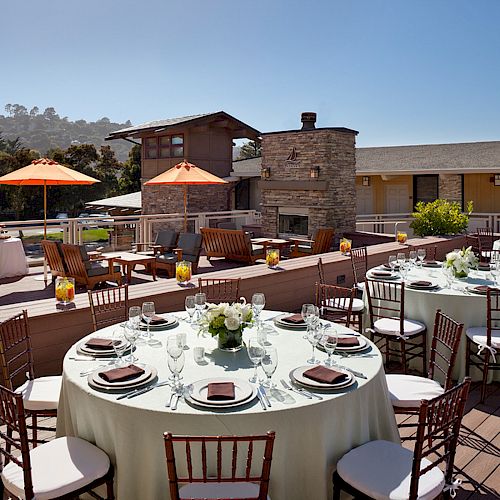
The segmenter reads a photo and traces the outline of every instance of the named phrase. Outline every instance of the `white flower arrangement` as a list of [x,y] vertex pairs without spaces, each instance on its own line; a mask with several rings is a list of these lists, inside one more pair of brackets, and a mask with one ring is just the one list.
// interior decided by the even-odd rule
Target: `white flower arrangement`
[[252,310],[250,304],[236,302],[232,304],[227,303],[213,304],[209,304],[206,312],[200,322],[200,326],[208,331],[212,336],[216,336],[227,330],[234,332],[238,331],[241,333],[246,326],[249,325],[252,319]]
[[456,277],[466,277],[470,269],[476,267],[478,264],[478,260],[473,251],[471,246],[467,248],[462,248],[462,250],[456,250],[447,254],[446,259],[444,266],[451,269]]

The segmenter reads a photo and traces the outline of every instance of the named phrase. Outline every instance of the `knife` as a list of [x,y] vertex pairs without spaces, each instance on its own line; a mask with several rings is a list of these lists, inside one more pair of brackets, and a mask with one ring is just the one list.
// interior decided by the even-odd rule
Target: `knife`
[[140,388],[132,390],[118,396],[117,400],[121,400],[121,399],[134,397],[138,395],[142,394],[157,387],[160,387],[165,385],[169,385],[171,383],[168,381],[164,381],[162,382],[158,382],[144,388]]
[[174,411],[177,409],[177,405],[181,396],[181,394],[177,393],[175,393],[173,402],[171,405],[171,410]]
[[258,388],[257,391],[257,396],[261,405],[263,410],[267,410],[267,408],[262,396]]
[[271,404],[268,397],[266,392],[264,388],[264,387],[261,386],[257,389],[261,391],[260,392],[264,400],[268,407],[271,407]]
[[309,394],[300,390],[299,390],[286,382],[284,379],[282,379],[280,380],[284,388],[292,391],[303,396],[309,398],[307,399],[312,399],[312,396]]
[[367,376],[366,376],[362,373],[354,370],[350,368],[348,368],[344,366],[341,367],[350,372],[354,375],[359,378],[366,379],[367,379]]

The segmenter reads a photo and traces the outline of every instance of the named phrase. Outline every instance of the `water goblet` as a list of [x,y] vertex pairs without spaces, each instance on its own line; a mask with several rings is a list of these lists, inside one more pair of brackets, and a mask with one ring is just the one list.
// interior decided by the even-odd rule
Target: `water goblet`
[[393,273],[397,264],[397,256],[395,255],[390,255],[388,259],[388,263]]
[[397,255],[397,261],[400,267],[401,267],[402,264],[405,263],[406,259],[406,257],[405,253],[401,252],[400,251]]
[[309,330],[310,326],[310,319],[308,319],[316,314],[316,306],[313,304],[303,304],[302,308],[301,313],[303,319],[306,324],[307,328],[306,334],[302,337],[306,339],[307,339],[307,331]]
[[310,328],[308,331],[307,335],[307,339],[311,345],[312,347],[312,357],[306,361],[309,364],[317,364],[319,361],[316,359],[315,354],[315,349],[318,343],[321,339],[322,335],[319,329],[317,328]]
[[426,255],[426,250],[423,248],[419,248],[417,251],[417,257],[419,261],[419,266],[422,267],[424,259],[425,259]]
[[410,251],[409,254],[409,260],[411,264],[411,265],[413,268],[416,264],[417,258],[417,252],[415,251]]
[[167,352],[171,357],[176,358],[180,357],[183,352],[183,347],[179,341],[178,336],[179,335],[172,335],[167,338]]
[[173,381],[173,387],[178,389],[180,386],[180,374],[184,368],[185,362],[185,358],[184,351],[180,350],[181,354],[177,357],[171,356],[173,355],[168,354],[167,364],[172,374],[171,380]]
[[129,322],[135,326],[137,329],[139,326],[140,319],[141,313],[141,307],[139,306],[133,306],[129,308],[128,316],[129,318]]
[[278,356],[276,348],[273,346],[269,346],[265,348],[265,353],[261,361],[261,365],[263,370],[267,377],[267,381],[263,385],[270,389],[274,389],[275,385],[272,381],[272,376],[277,369],[278,361]]
[[115,364],[117,367],[123,364],[123,358],[122,360],[123,355],[127,349],[128,344],[124,336],[122,328],[116,328],[113,332],[112,341],[114,352],[115,350],[116,360]]
[[126,361],[132,363],[138,359],[133,353],[135,349],[135,345],[140,332],[132,322],[128,322],[123,325],[123,333],[125,338],[130,344],[130,348],[129,355],[126,359]]
[[321,340],[322,345],[328,356],[327,360],[325,362],[325,366],[335,366],[336,364],[332,357],[335,351],[338,341],[338,335],[336,329],[332,328],[330,332],[326,333],[324,330],[323,335]]
[[250,382],[255,383],[258,381],[257,372],[258,367],[262,360],[265,354],[265,350],[262,343],[260,338],[255,337],[251,337],[247,344],[247,351],[249,359],[253,363],[254,367],[254,371],[253,375],[249,380]]
[[186,311],[188,314],[189,318],[188,323],[192,325],[193,317],[193,316],[196,310],[195,296],[187,296],[185,299],[185,307]]
[[265,295],[262,293],[254,293],[252,297],[252,309],[256,322],[257,327],[259,330],[262,326],[262,323],[260,319],[260,315],[265,306]]
[[201,292],[195,294],[195,307],[197,315],[196,317],[196,321],[199,322],[201,318],[202,314],[202,311],[205,309],[206,305],[206,294]]
[[152,337],[150,329],[150,324],[155,314],[155,306],[154,302],[144,302],[142,305],[142,316],[145,321],[146,321],[147,325],[147,337],[148,343],[152,343]]

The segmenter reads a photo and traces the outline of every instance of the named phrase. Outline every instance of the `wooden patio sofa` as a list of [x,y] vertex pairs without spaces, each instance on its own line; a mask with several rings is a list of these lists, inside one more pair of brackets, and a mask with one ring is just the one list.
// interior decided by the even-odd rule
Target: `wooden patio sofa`
[[297,238],[289,238],[294,243],[291,247],[290,257],[294,258],[303,256],[314,255],[329,252],[332,245],[334,236],[334,228],[324,228],[317,230],[312,240]]
[[265,251],[263,245],[254,245],[251,241],[250,235],[242,230],[232,230],[216,228],[201,228],[200,230],[203,236],[204,246],[207,257],[209,260],[213,257],[223,257],[228,260],[246,262],[253,265],[257,259],[265,259]]
[[64,260],[61,248],[60,249],[61,243],[53,241],[47,240],[42,240],[41,242],[42,248],[52,276],[52,280],[59,276],[66,276],[66,269],[64,264]]

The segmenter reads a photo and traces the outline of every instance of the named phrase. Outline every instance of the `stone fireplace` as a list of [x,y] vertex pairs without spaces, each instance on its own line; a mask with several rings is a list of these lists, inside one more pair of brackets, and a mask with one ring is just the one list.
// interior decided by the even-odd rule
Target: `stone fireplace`
[[345,128],[315,128],[316,113],[302,113],[302,129],[262,134],[262,168],[260,186],[262,198],[261,210],[263,231],[266,237],[312,236],[317,229],[325,227],[333,227],[337,234],[355,230],[356,210],[355,169],[355,138],[357,131]]

